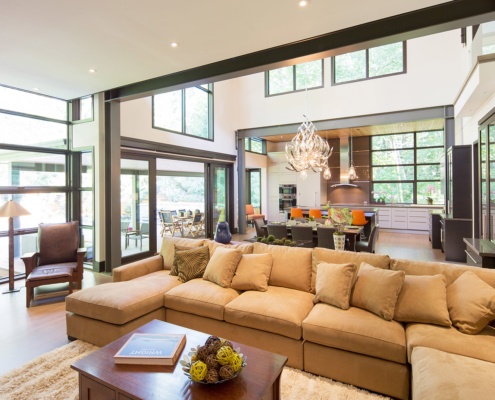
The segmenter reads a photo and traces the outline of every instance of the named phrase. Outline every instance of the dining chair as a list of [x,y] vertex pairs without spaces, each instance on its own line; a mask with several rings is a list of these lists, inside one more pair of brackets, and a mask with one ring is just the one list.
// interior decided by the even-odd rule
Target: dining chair
[[176,223],[173,219],[172,212],[168,210],[161,210],[160,212],[159,210],[160,219],[161,225],[162,223],[162,228],[160,233],[163,238],[168,231],[173,237],[174,235],[177,227]]
[[355,251],[358,252],[364,252],[375,253],[375,247],[378,229],[379,229],[379,224],[375,224],[371,230],[370,237],[369,235],[368,241],[356,241],[355,244]]
[[276,239],[280,239],[288,237],[288,235],[287,228],[285,224],[267,224],[267,227],[268,235],[273,235]]
[[[351,212],[353,217],[352,221],[352,225],[359,226],[363,226],[365,225],[370,221],[366,220],[365,215],[363,210],[352,210]],[[366,239],[363,234],[362,232],[360,236],[361,238],[362,239]]]
[[292,225],[291,228],[292,241],[296,242],[296,246],[301,247],[314,248],[313,237],[313,226],[296,225]]
[[331,249],[335,249],[333,237],[333,235],[336,230],[334,227],[326,226],[318,226],[317,229],[317,246],[320,247]]
[[263,237],[265,236],[265,232],[262,227],[266,224],[266,221],[263,219],[265,218],[255,218],[251,221],[253,221],[255,228],[257,237]]

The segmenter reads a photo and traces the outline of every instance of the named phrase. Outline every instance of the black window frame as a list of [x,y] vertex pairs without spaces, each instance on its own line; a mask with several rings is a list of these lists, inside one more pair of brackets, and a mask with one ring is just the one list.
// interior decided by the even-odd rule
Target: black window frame
[[186,91],[188,88],[177,90],[181,92],[182,111],[181,120],[181,131],[177,131],[169,129],[155,125],[155,95],[152,96],[152,128],[160,130],[190,137],[203,140],[214,141],[214,87],[213,83],[209,83],[211,84],[207,84],[208,88],[205,88],[200,85],[194,86],[194,87],[203,91],[208,94],[208,137],[203,137],[192,134],[186,132]]
[[[250,152],[256,154],[267,155],[267,147],[266,140],[261,138],[253,137],[254,138],[249,137],[245,137],[245,151]],[[260,142],[262,146],[262,151],[261,153],[256,151],[251,150],[252,145],[251,145],[253,141],[258,142]]]
[[[69,103],[70,105],[70,110],[69,114],[72,122],[74,124],[89,122],[94,121],[94,98],[92,94],[88,96],[84,96],[80,98],[71,100]],[[81,105],[82,101],[91,97],[91,115],[89,118],[81,119]]]
[[[365,49],[366,59],[366,77],[352,80],[348,80],[344,82],[335,82],[335,70],[336,72],[335,64],[335,60],[336,56],[331,57],[331,85],[335,86],[352,83],[364,81],[399,75],[407,73],[407,41],[403,41],[403,61],[402,59],[403,70],[400,72],[398,72],[370,77],[369,74],[369,50],[377,47],[375,47]],[[349,54],[350,53],[345,53],[341,55]],[[399,43],[397,42],[391,43],[392,44]],[[379,47],[383,46],[378,46]]]
[[[418,183],[439,183],[441,188],[442,182],[441,172],[437,179],[418,179],[418,166],[437,165],[441,168],[441,161],[439,158],[438,162],[418,163],[418,150],[429,149],[440,149],[445,150],[445,129],[433,129],[431,130],[427,130],[408,132],[393,133],[379,136],[390,136],[402,134],[413,134],[413,147],[406,147],[398,149],[394,149],[390,148],[377,150],[373,148],[373,141],[370,142],[370,198],[371,202],[375,202],[374,196],[375,188],[375,184],[388,184],[405,183],[413,185],[412,196],[412,203],[398,203],[400,202],[390,200],[390,196],[386,199],[387,201],[399,204],[424,204],[422,203],[418,203]],[[413,175],[413,179],[397,181],[399,180],[386,180],[375,181],[373,178],[373,168],[396,167],[396,164],[373,165],[373,153],[391,151],[395,150],[412,150],[414,159],[413,163],[399,164],[404,167],[413,166],[414,171]],[[427,146],[418,146],[418,134],[426,132],[437,132],[439,131],[443,131],[443,145]]]
[[[269,75],[272,70],[265,71],[265,97],[270,97],[292,93],[300,92],[308,90],[320,89],[324,87],[324,59],[321,59],[321,85],[308,88],[300,89],[296,89],[296,68],[301,65],[306,63],[297,64],[292,66],[293,84],[293,89],[288,91],[276,93],[274,94],[270,94],[270,79]],[[318,61],[317,59],[313,61]],[[286,67],[281,67],[284,68]]]

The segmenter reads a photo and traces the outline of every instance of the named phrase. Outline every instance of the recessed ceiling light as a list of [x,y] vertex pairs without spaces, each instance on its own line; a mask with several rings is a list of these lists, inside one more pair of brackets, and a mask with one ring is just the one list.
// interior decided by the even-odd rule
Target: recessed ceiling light
[[301,0],[300,2],[299,0],[299,5],[300,7],[304,7],[308,5],[309,4],[309,0]]
[[96,73],[98,71],[96,69],[92,68],[88,70],[90,71],[88,72],[92,73]]
[[174,48],[179,46],[180,45],[176,42],[172,42],[171,41],[170,46]]

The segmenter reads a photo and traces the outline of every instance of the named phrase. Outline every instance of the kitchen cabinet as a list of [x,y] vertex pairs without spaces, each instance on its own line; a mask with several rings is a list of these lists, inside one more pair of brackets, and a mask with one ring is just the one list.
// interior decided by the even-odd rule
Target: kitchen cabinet
[[447,209],[446,213],[453,218],[465,218],[472,219],[472,212],[473,208],[471,192],[472,190],[472,160],[471,153],[473,148],[469,145],[463,145],[461,146],[453,146],[448,149],[447,154],[447,200],[446,198]]
[[441,242],[441,238],[440,213],[430,210],[429,213],[428,223],[429,229],[429,239],[431,243],[433,249],[442,249]]
[[408,229],[408,210],[404,208],[392,208],[392,216],[391,227],[394,229]]
[[327,182],[323,177],[323,173],[316,173],[312,172],[308,172],[307,177],[303,179],[300,173],[294,173],[297,177],[297,204],[299,207],[318,208],[327,202]]
[[472,237],[472,220],[470,219],[452,218],[442,215],[440,220],[441,232],[441,247],[445,254],[445,260],[448,261],[461,262],[466,263],[466,256],[464,238]]
[[392,208],[380,207],[378,213],[378,221],[380,228],[392,228]]

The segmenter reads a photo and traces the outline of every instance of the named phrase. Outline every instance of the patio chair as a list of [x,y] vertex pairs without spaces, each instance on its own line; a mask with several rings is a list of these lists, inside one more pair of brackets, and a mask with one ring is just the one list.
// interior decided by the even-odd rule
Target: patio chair
[[158,211],[161,225],[161,229],[160,234],[163,238],[168,231],[172,235],[170,236],[174,236],[176,228],[177,228],[176,222],[174,221],[172,216],[171,211],[162,210]]
[[185,235],[183,235],[187,237],[190,233],[193,238],[200,234],[204,234],[204,224],[203,217],[204,219],[204,214],[200,213],[196,213],[193,218],[192,220],[188,221],[186,225],[185,224],[185,229],[187,229],[187,231]]

